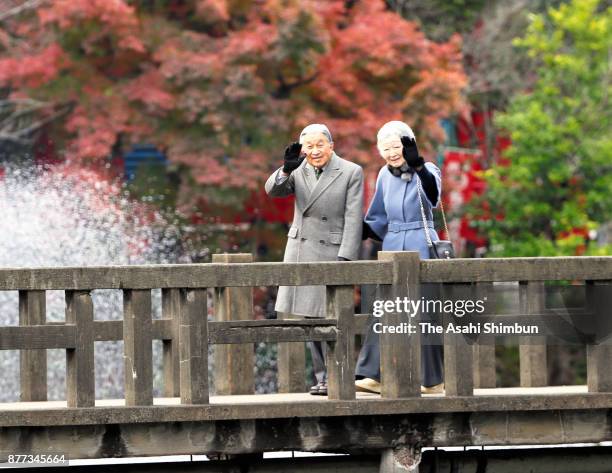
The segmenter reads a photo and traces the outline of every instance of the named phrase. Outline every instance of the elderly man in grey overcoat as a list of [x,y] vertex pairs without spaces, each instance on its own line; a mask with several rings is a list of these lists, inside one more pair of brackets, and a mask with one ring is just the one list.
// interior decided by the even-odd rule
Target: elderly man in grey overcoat
[[[284,262],[348,261],[358,259],[361,242],[363,211],[363,172],[360,166],[339,157],[334,151],[334,143],[329,129],[323,124],[313,124],[306,127],[299,136],[299,141],[288,146],[286,150],[283,165],[268,178],[265,188],[268,195],[275,197],[295,196],[294,216],[289,232],[284,258]],[[326,317],[326,294],[324,286],[280,286],[275,311],[310,317]],[[310,394],[327,395],[327,377],[324,347],[321,342],[309,342],[317,384],[310,389]]]

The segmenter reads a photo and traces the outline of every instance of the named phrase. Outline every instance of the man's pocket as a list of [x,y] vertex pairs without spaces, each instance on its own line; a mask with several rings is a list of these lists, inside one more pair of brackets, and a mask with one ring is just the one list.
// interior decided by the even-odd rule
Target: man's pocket
[[342,242],[342,233],[340,232],[330,232],[329,241],[332,244],[336,245],[340,245]]

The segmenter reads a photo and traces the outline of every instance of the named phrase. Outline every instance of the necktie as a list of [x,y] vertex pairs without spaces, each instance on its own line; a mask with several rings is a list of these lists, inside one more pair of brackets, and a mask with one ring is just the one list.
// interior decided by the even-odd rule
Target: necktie
[[323,169],[321,168],[315,168],[315,176],[317,180],[318,180],[320,176],[323,171]]

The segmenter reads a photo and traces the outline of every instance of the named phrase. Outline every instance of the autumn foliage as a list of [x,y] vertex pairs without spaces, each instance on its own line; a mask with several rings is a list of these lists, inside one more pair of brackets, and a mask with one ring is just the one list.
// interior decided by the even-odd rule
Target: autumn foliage
[[166,151],[171,161],[187,166],[198,183],[233,187],[260,186],[261,178],[279,163],[285,143],[293,140],[301,127],[310,122],[326,122],[334,134],[338,154],[365,165],[380,163],[373,146],[376,129],[387,120],[403,119],[413,126],[425,148],[444,137],[438,121],[461,108],[461,93],[466,81],[461,63],[460,38],[454,35],[446,44],[429,41],[415,24],[386,9],[384,0],[172,0],[160,2],[112,0],[52,0],[3,23],[0,51],[0,86],[8,87],[14,97],[31,97],[67,109],[55,131],[55,142],[64,143],[68,155],[81,160],[101,160],[118,145],[138,141],[153,142]]

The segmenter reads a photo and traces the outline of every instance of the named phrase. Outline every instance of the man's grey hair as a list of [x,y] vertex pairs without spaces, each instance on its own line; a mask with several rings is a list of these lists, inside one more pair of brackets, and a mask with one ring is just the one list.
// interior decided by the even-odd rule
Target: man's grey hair
[[332,136],[327,126],[323,124],[310,124],[303,129],[299,136],[299,144],[303,143],[303,139],[307,134],[316,133],[321,133],[327,138],[330,143],[334,143],[333,142]]
[[406,136],[412,139],[416,139],[413,131],[406,123],[399,121],[391,121],[384,124],[380,129],[377,134],[377,143],[390,138],[401,138]]

